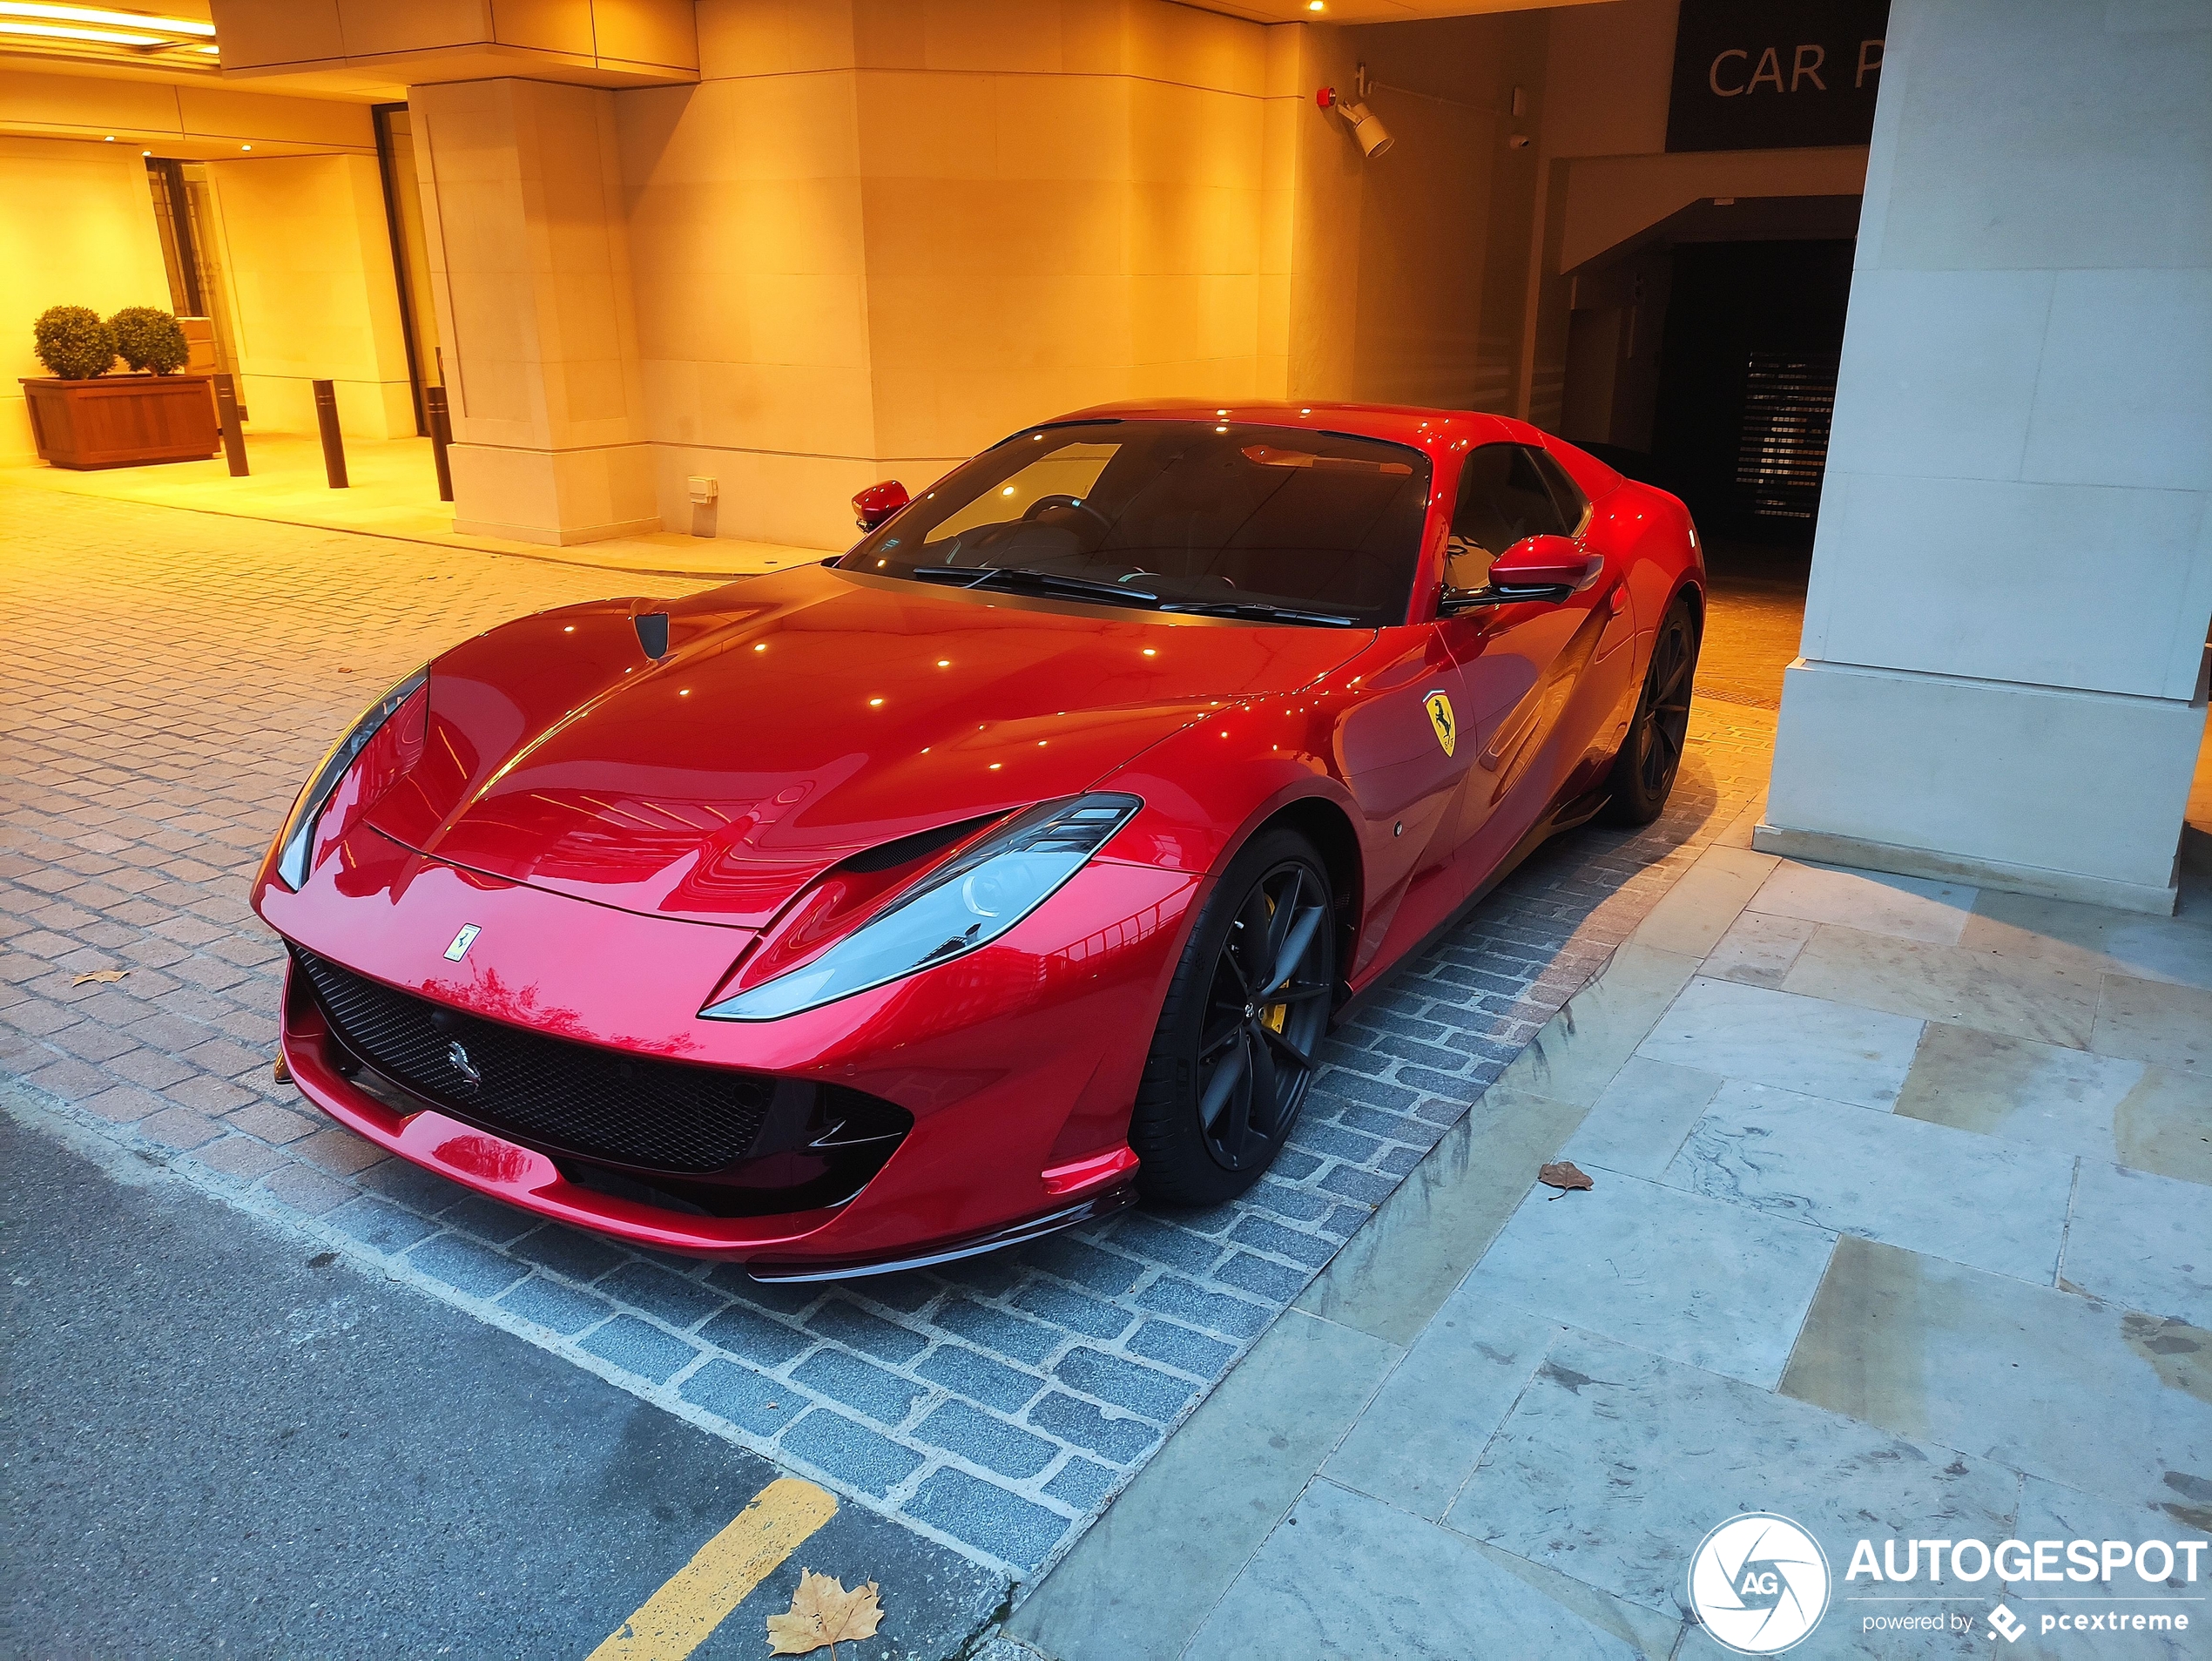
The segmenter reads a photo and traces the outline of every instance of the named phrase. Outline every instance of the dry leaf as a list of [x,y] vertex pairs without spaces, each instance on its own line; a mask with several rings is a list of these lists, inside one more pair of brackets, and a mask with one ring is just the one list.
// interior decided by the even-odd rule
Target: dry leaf
[[769,1616],[766,1624],[772,1655],[806,1655],[826,1644],[834,1657],[836,1644],[874,1637],[881,1618],[877,1584],[872,1581],[848,1592],[836,1578],[804,1569],[788,1614]]
[[1564,1191],[1594,1189],[1593,1179],[1572,1163],[1561,1161],[1545,1165],[1540,1169],[1539,1178],[1542,1184]]
[[274,1062],[273,1069],[273,1077],[275,1082],[280,1084],[290,1082],[291,1077],[287,1063],[282,1056],[279,1056]]
[[126,970],[103,969],[78,975],[72,979],[71,985],[76,986],[90,983],[112,983],[124,978],[131,972]]

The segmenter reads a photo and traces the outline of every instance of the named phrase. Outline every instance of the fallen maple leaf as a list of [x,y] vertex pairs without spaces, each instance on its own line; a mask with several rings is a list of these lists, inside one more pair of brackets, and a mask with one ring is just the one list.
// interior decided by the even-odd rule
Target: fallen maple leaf
[[273,1076],[274,1082],[280,1084],[289,1082],[292,1077],[287,1062],[281,1055],[273,1061]]
[[768,1616],[766,1624],[772,1655],[806,1655],[826,1644],[834,1658],[836,1644],[874,1637],[881,1618],[877,1584],[872,1581],[846,1592],[838,1579],[804,1569],[788,1614]]
[[72,979],[71,985],[77,986],[87,983],[111,983],[125,978],[130,972],[126,970],[103,969],[79,974]]
[[1542,1184],[1564,1191],[1594,1189],[1593,1179],[1572,1163],[1564,1161],[1547,1164],[1541,1167],[1538,1178]]

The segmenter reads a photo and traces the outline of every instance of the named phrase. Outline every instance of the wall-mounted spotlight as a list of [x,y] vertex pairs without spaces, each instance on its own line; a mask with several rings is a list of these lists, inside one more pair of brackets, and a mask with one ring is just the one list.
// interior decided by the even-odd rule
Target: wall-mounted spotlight
[[[1390,149],[1394,141],[1386,126],[1359,96],[1349,100],[1340,99],[1333,87],[1323,86],[1317,91],[1316,104],[1325,111],[1333,110],[1345,119],[1369,159],[1381,155]],[[1364,93],[1364,65],[1359,72],[1360,91]]]

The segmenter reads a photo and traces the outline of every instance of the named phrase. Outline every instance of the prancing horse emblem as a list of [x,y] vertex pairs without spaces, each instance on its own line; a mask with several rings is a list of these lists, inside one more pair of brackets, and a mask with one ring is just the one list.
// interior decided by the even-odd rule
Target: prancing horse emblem
[[463,1044],[457,1040],[449,1043],[448,1056],[449,1063],[460,1077],[463,1087],[472,1092],[482,1084],[482,1072],[473,1064]]
[[1456,740],[1456,728],[1453,708],[1448,696],[1440,691],[1428,694],[1425,701],[1425,706],[1441,748],[1448,758],[1454,753]]
[[444,957],[449,961],[458,962],[463,959],[481,931],[480,927],[469,922],[462,927],[444,953]]

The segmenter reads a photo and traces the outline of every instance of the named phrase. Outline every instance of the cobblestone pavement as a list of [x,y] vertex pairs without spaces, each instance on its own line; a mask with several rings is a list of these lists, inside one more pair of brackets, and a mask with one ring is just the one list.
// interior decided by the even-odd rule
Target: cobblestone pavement
[[34,1104],[156,1158],[193,1183],[556,1353],[667,1409],[902,1520],[1012,1579],[1029,1580],[1057,1556],[1304,1286],[1764,783],[1774,716],[1738,701],[1703,705],[1669,814],[1637,834],[1587,829],[1554,841],[1334,1039],[1294,1144],[1245,1201],[1197,1216],[1130,1215],[1016,1253],[832,1289],[761,1287],[732,1269],[631,1253],[471,1196],[331,1126],[270,1075],[283,956],[245,902],[252,869],[301,779],[333,735],[382,687],[451,641],[513,614],[609,594],[685,584],[128,504],[24,495],[10,500],[0,535],[0,1062]]

